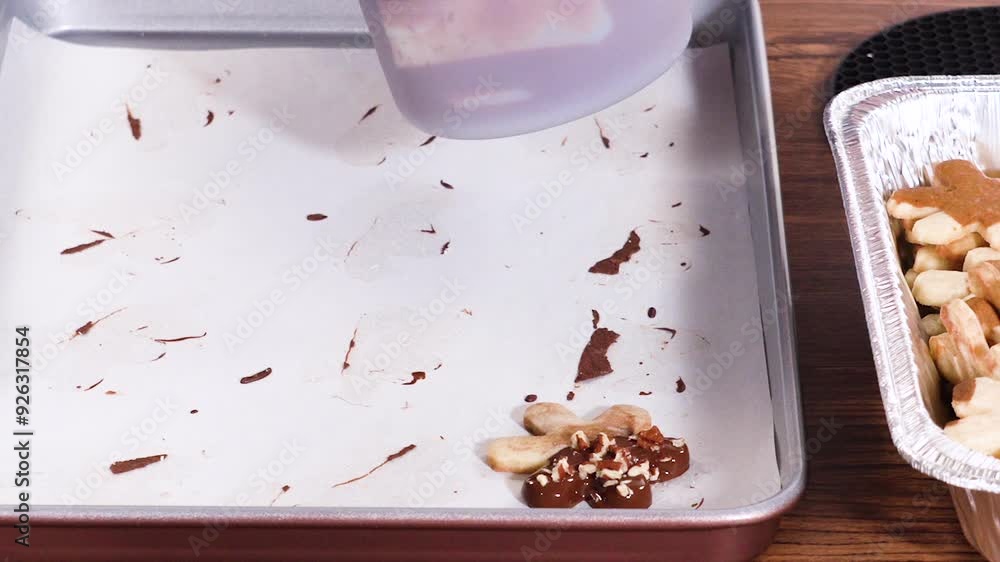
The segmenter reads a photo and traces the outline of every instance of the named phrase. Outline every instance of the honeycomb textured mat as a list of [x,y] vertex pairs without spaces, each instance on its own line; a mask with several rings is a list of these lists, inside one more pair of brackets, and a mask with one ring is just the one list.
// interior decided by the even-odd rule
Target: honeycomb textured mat
[[951,11],[914,19],[888,29],[866,40],[842,62],[834,81],[834,93],[839,93],[854,86],[879,79],[902,76],[1000,74],[1000,6]]

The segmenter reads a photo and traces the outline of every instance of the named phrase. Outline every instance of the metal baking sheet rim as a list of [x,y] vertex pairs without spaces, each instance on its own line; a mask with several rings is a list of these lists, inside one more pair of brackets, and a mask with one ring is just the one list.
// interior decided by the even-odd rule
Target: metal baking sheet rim
[[[872,185],[868,164],[861,140],[865,123],[874,115],[906,100],[930,94],[994,93],[1000,96],[1000,77],[992,76],[889,78],[857,86],[836,96],[826,109],[825,124],[837,167],[867,320],[880,389],[891,436],[900,454],[917,470],[955,487],[996,494],[1000,492],[1000,461],[973,451],[950,439],[932,419],[922,400],[914,356],[922,351],[909,348],[906,357],[891,356],[887,343],[897,338],[905,342],[912,338],[899,295],[893,293],[893,285],[899,273],[898,259],[889,267],[878,269],[871,259],[872,254],[896,253],[885,242],[891,238],[888,220],[876,225],[877,213],[885,216],[884,199]],[[878,236],[866,235],[876,231]]]
[[[793,508],[805,489],[805,443],[801,436],[802,415],[798,397],[797,368],[793,356],[782,371],[770,375],[781,378],[785,396],[793,400],[786,406],[784,431],[794,433],[788,449],[779,449],[779,460],[788,456],[790,471],[782,474],[782,489],[772,496],[752,505],[734,509],[693,511],[683,510],[638,511],[620,510],[595,511],[531,510],[511,510],[504,512],[482,509],[391,509],[321,508],[144,507],[32,506],[32,522],[43,526],[74,526],[111,527],[134,524],[138,521],[152,527],[182,526],[220,520],[231,526],[306,527],[370,528],[374,522],[379,528],[470,529],[519,529],[547,527],[569,530],[606,530],[610,528],[637,530],[703,530],[757,525],[771,522]],[[746,9],[748,35],[746,39],[755,91],[752,102],[756,119],[764,124],[758,133],[762,145],[762,178],[767,192],[768,210],[769,245],[781,254],[774,258],[777,297],[788,299],[786,255],[777,174],[774,132],[760,10],[757,0],[738,0]],[[794,349],[791,306],[778,313],[780,323],[784,325],[779,347]],[[6,30],[12,15],[0,1],[0,29]],[[62,26],[47,31],[58,37],[74,35],[72,26]],[[8,524],[14,520],[6,509],[0,521]]]

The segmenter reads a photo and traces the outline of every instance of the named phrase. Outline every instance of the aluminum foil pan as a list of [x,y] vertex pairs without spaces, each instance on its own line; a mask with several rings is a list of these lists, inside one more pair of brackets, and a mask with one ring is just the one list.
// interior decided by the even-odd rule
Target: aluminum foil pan
[[918,323],[921,316],[904,278],[884,201],[896,190],[918,186],[929,182],[933,164],[950,159],[969,159],[990,170],[1000,166],[1000,76],[974,77],[910,77],[886,79],[858,86],[837,96],[826,110],[825,124],[837,165],[878,377],[891,436],[901,455],[916,469],[955,487],[952,494],[968,538],[993,559],[1000,559],[1000,529],[990,515],[1000,509],[1000,460],[973,451],[947,437],[941,429],[951,414],[941,392],[939,379]]

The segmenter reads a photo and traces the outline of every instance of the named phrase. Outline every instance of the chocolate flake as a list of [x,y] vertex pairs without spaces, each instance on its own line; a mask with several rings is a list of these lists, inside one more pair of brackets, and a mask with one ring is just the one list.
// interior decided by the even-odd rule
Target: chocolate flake
[[164,265],[176,262],[180,260],[181,259],[180,257],[176,257],[169,260],[160,262],[160,265]]
[[102,383],[104,379],[103,378],[98,381],[90,386],[83,390],[84,392],[89,391],[93,389]]
[[162,352],[161,354],[151,361],[151,362],[155,362],[160,360],[166,356],[166,352]]
[[315,222],[324,220],[328,218],[328,216],[324,214],[320,213],[316,213],[312,214],[308,214],[306,218],[308,221]]
[[643,159],[648,158],[648,156],[651,154],[648,152],[646,152],[642,154],[638,157]]
[[639,394],[641,396],[648,396],[654,394],[650,391],[640,391]]
[[677,208],[681,206],[682,204],[682,202],[677,202],[670,207],[675,208]]
[[250,384],[256,382],[265,378],[272,374],[272,369],[269,367],[263,370],[252,375],[247,376],[240,378],[240,384]]
[[438,233],[433,225],[434,224],[430,224],[430,228],[428,229],[421,229],[420,232],[423,233],[430,234],[432,235]]
[[422,380],[426,379],[426,372],[420,371],[411,373],[412,381],[408,382],[402,384],[405,386],[415,385],[418,382]]
[[375,113],[380,106],[381,105],[375,105],[366,111],[359,121],[359,124],[369,117]]
[[91,232],[100,236],[102,236],[109,239],[113,239],[115,238],[113,235],[106,231],[100,230],[91,230]]
[[438,363],[434,370],[435,371],[439,370],[443,365],[443,363]]
[[453,190],[454,188],[455,187],[451,184],[441,179],[440,184],[440,185],[446,189]]
[[137,141],[141,139],[142,133],[142,126],[141,119],[135,117],[132,112],[131,108],[127,105],[126,107],[127,111],[127,117],[133,138]]
[[376,166],[378,166],[386,162],[387,158],[386,156],[383,156],[379,162],[377,162]]
[[575,382],[580,382],[600,377],[612,373],[613,369],[607,356],[608,349],[619,339],[619,334],[605,328],[600,328],[595,330],[583,351],[578,366],[578,371]]
[[187,336],[176,338],[171,338],[167,339],[161,338],[153,339],[158,343],[162,343],[162,344],[182,342],[188,340],[205,338],[207,335],[207,331],[202,334],[197,336]]
[[683,393],[686,389],[686,384],[681,377],[679,377],[676,382],[676,392],[679,393]]
[[705,498],[703,498],[697,503],[692,505],[691,507],[695,509],[700,509],[703,505],[705,501]]
[[648,107],[643,110],[643,112],[649,112],[653,110],[656,106],[655,104],[653,105]]
[[567,401],[571,401],[574,400],[575,396],[575,392],[571,391],[570,390],[567,394],[566,399]]
[[199,410],[197,409],[192,409],[191,411],[190,409],[190,414],[195,414],[199,413]]
[[421,147],[427,146],[428,145],[435,141],[437,137],[436,136],[432,136],[419,145]]
[[358,329],[357,326],[354,330],[342,363],[341,375],[350,367],[349,359],[351,354],[353,350],[356,346],[356,338]]
[[653,307],[649,307],[647,311],[647,315],[649,319],[655,318],[657,314],[657,310]]
[[705,237],[711,234],[711,231],[702,225],[699,225],[699,230],[701,234],[702,237]]
[[399,458],[407,454],[411,451],[416,448],[416,444],[409,444],[397,452],[386,457],[385,461],[384,461],[370,470],[366,473],[358,477],[342,482],[333,485],[332,488],[336,488],[342,486],[356,482],[370,475],[390,462]]
[[604,130],[599,121],[595,117],[595,124],[597,125],[602,143],[606,149],[611,149],[611,141],[606,135]]
[[210,110],[208,110],[206,116],[206,121],[203,127],[206,127],[210,125],[214,122],[215,116],[214,112]]
[[615,275],[619,273],[621,264],[628,262],[640,249],[640,238],[634,229],[630,234],[625,244],[611,256],[594,264],[588,271],[591,273],[609,275]]
[[535,394],[530,394],[526,396],[525,395],[524,401],[528,403],[532,403],[536,401],[539,397]]
[[592,325],[594,329],[597,329],[599,324],[600,318],[599,312],[596,310],[592,309]]
[[677,330],[667,327],[656,327],[655,330],[667,332],[670,336],[671,340],[675,338],[677,334]]
[[82,244],[69,248],[65,249],[60,252],[61,255],[70,255],[79,253],[102,244],[108,240],[107,238],[103,238],[90,242]]
[[443,255],[447,252],[450,246],[450,241],[448,241],[441,247],[440,252],[440,254]]
[[674,142],[670,142],[668,146],[672,148],[673,147],[674,147],[676,143]]
[[165,454],[151,456],[115,462],[110,465],[110,470],[112,474],[119,474],[139,469],[161,461],[168,456]]

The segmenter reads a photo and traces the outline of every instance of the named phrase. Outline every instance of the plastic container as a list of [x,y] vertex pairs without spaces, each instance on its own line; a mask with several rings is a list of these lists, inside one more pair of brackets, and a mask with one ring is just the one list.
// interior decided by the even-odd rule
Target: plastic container
[[361,5],[396,104],[411,122],[428,133],[449,138],[472,139],[509,136],[551,127],[594,113],[629,96],[662,75],[686,48],[692,31],[691,0],[614,2],[603,0],[361,0]]

